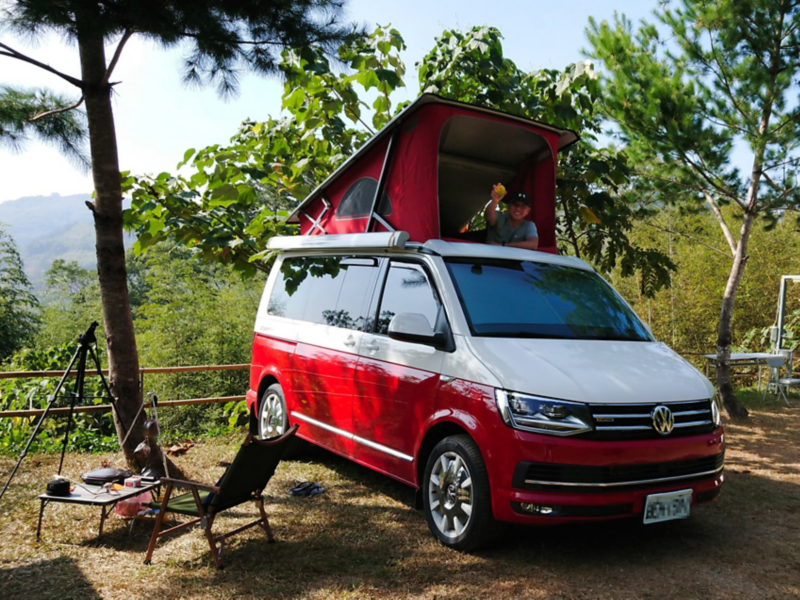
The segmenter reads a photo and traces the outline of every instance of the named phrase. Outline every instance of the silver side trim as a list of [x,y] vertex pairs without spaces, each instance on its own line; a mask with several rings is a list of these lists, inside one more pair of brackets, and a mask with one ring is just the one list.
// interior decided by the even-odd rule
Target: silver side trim
[[617,487],[664,482],[686,479],[716,474],[724,469],[724,465],[717,469],[708,471],[664,478],[621,482],[607,483],[581,483],[559,482],[532,480],[525,480],[525,484],[538,485],[542,485],[572,487],[595,487],[600,488]]
[[353,436],[353,440],[358,443],[362,444],[374,449],[385,453],[408,462],[413,462],[413,457],[377,443],[357,436]]
[[329,431],[346,438],[352,440],[354,436],[352,433],[346,431],[324,423],[292,410],[291,415],[296,418]]
[[398,451],[367,439],[356,436],[352,433],[335,427],[292,410],[291,415],[300,420],[334,433],[338,435],[392,456],[409,462],[413,462],[414,458]]

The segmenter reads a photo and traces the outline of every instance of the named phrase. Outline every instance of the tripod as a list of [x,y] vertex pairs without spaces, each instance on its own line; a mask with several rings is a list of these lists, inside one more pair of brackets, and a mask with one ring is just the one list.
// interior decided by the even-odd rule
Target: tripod
[[85,333],[78,336],[79,345],[71,359],[67,369],[61,378],[34,430],[21,453],[17,462],[0,494],[1,500],[38,433],[48,413],[63,389],[66,380],[77,360],[77,365],[73,390],[69,395],[70,399],[70,409],[68,415],[67,425],[62,444],[62,449],[59,463],[58,474],[61,474],[65,453],[67,447],[76,401],[85,399],[84,388],[87,357],[91,357],[102,382],[103,387],[107,395],[101,397],[110,400],[112,410],[116,412],[115,400],[105,379],[94,347],[97,341],[95,333],[98,323],[94,321]]

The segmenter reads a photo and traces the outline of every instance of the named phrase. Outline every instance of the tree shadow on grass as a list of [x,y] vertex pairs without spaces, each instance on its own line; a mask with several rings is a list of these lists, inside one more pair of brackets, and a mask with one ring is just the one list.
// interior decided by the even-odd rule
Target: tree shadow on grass
[[7,598],[68,598],[72,599],[87,598],[96,598],[100,595],[85,577],[72,558],[62,556],[57,558],[0,570],[0,597]]
[[[544,594],[569,597],[578,590],[588,595],[661,596],[668,591],[678,597],[739,596],[760,597],[777,596],[798,586],[796,541],[800,528],[800,486],[760,477],[734,476],[718,502],[694,508],[690,520],[645,526],[634,520],[591,522],[549,527],[512,526],[496,546],[467,555],[446,549],[432,539],[421,513],[388,502],[353,505],[339,495],[335,501],[305,507],[289,498],[275,499],[270,517],[275,519],[277,544],[268,544],[262,533],[241,537],[224,551],[225,571],[215,571],[208,552],[186,557],[181,570],[182,594],[201,594],[203,586],[212,585],[215,593],[227,595],[272,595],[284,597],[349,593],[357,596],[457,594],[466,596],[523,595],[537,589]],[[379,476],[388,491],[399,484]],[[353,484],[372,486],[356,475]],[[167,589],[151,591],[169,595]]]

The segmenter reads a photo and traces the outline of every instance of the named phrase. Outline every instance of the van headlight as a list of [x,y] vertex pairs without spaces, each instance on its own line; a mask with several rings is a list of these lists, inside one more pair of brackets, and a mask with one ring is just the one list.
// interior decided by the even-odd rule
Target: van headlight
[[515,429],[558,436],[571,436],[593,430],[592,417],[588,407],[584,404],[528,395],[496,389],[496,401],[499,412],[506,425]]
[[710,399],[711,419],[715,427],[721,426],[722,422],[721,410],[719,398],[717,393]]

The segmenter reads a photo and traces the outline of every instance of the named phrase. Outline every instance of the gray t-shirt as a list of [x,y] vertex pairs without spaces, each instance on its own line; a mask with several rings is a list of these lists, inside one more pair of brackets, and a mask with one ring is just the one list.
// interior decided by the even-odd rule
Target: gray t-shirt
[[517,228],[513,228],[510,224],[507,215],[502,212],[496,212],[496,225],[487,228],[487,243],[507,243],[524,241],[532,237],[538,237],[538,232],[535,224],[531,221],[524,220]]

